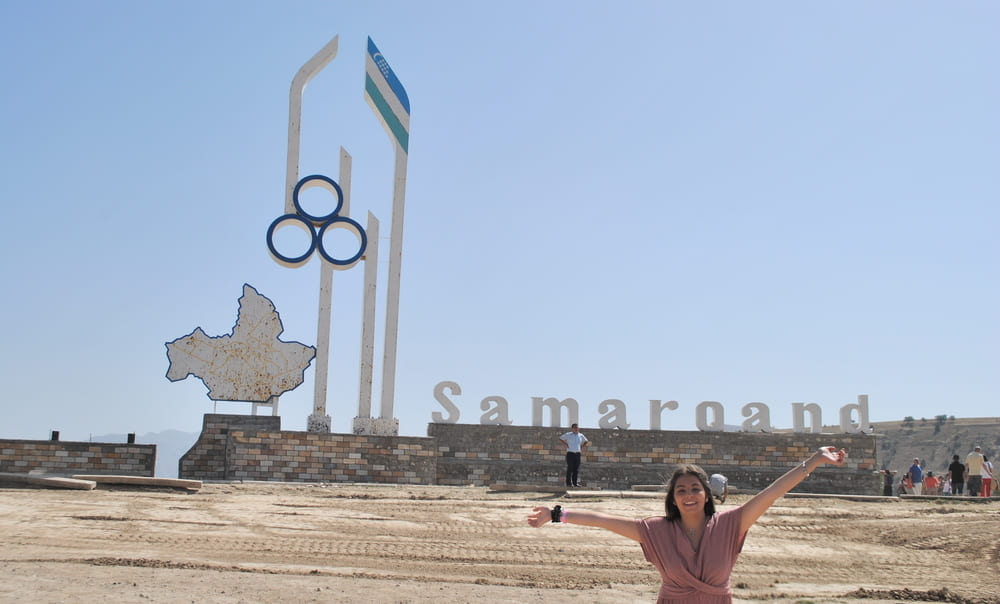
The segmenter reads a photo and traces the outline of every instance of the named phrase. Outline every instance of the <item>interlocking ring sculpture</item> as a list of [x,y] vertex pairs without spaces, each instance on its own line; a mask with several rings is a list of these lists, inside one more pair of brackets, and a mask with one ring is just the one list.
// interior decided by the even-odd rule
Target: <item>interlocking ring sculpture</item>
[[[312,175],[302,178],[296,185],[293,192],[293,203],[296,210],[295,214],[284,214],[273,221],[267,231],[267,243],[270,254],[280,264],[294,268],[304,265],[318,248],[321,258],[331,264],[335,269],[342,270],[350,268],[363,256],[367,245],[367,234],[360,224],[352,219],[339,214],[344,202],[343,191],[337,183],[328,177],[320,175]],[[311,238],[309,247],[303,254],[296,256],[289,256],[279,253],[274,244],[274,235],[277,230],[288,225],[298,226],[308,233]],[[344,259],[334,258],[325,248],[323,242],[324,235],[330,228],[338,228],[352,231],[357,236],[360,245],[357,252],[351,257]],[[337,199],[336,207],[331,213],[320,216],[311,215],[302,208],[299,199],[300,192],[311,187],[320,187],[332,193]]]

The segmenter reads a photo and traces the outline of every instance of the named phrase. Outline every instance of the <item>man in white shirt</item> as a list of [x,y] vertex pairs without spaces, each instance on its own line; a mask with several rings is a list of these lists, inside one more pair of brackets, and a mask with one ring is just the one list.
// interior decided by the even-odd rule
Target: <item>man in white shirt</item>
[[982,483],[982,477],[984,458],[981,451],[981,447],[977,445],[972,452],[967,455],[965,462],[966,476],[968,495],[974,497],[979,496]]
[[728,495],[728,481],[727,476],[717,473],[710,476],[710,487],[712,496],[716,498],[720,504],[724,503]]
[[579,430],[578,424],[574,423],[571,427],[571,431],[561,435],[557,438],[566,448],[566,461],[567,465],[566,478],[566,486],[579,487],[579,469],[582,462],[582,453],[589,444],[589,441]]

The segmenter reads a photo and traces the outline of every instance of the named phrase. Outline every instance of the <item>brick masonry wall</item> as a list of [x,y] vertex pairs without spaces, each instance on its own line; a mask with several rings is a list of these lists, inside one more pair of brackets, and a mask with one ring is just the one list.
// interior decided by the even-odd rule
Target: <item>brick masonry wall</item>
[[433,439],[416,437],[381,436],[280,431],[280,418],[269,416],[211,415],[205,416],[201,437],[180,460],[179,477],[206,480],[234,480],[308,482],[369,482],[407,484],[435,484],[437,451]]
[[266,416],[206,414],[203,419],[203,427],[198,440],[179,460],[178,477],[183,479],[227,481],[230,455],[234,454],[229,435],[230,430],[247,431],[280,431],[280,417]]
[[[846,448],[850,454],[845,467],[823,466],[796,488],[798,492],[859,494],[880,494],[880,480],[876,473],[875,437],[871,435],[837,434],[761,434],[720,432],[580,429],[592,441],[584,457],[581,473],[582,485],[605,489],[629,489],[634,485],[661,485],[679,463],[698,464],[709,473],[725,473],[733,486],[750,490],[762,489],[821,446],[830,445]],[[567,428],[554,428],[431,423],[427,434],[438,441],[437,482],[443,485],[531,484],[551,486],[565,485],[565,450],[557,439]]]
[[[495,484],[556,486],[564,484],[565,461],[564,450],[556,438],[567,429],[556,428],[429,423],[427,437],[394,437],[281,431],[279,417],[206,414],[200,439],[180,460],[179,477],[188,479],[219,480],[364,482],[486,486]],[[585,456],[580,478],[584,485],[604,489],[629,489],[634,485],[661,485],[679,463],[694,463],[711,473],[722,472],[735,487],[752,491],[762,489],[824,444],[844,447],[850,452],[846,467],[823,466],[795,489],[799,492],[879,495],[881,482],[876,472],[874,435],[823,434],[759,434],[724,432],[615,430],[582,429],[592,442]]]
[[154,477],[156,456],[156,444],[126,444],[39,440],[0,440],[0,473],[11,473],[24,474],[32,472],[68,476],[74,474],[126,475]]

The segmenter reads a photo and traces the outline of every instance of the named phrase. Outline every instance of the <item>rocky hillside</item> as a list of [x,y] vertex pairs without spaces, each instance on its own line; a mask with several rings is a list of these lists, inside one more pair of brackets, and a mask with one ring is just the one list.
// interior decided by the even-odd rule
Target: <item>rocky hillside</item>
[[933,471],[937,474],[944,474],[954,455],[959,455],[962,462],[976,444],[982,446],[984,454],[994,462],[1000,459],[1000,418],[955,418],[943,415],[935,418],[919,418],[888,422],[872,422],[875,432],[879,466],[903,472],[909,467],[914,458],[922,459],[925,470]]

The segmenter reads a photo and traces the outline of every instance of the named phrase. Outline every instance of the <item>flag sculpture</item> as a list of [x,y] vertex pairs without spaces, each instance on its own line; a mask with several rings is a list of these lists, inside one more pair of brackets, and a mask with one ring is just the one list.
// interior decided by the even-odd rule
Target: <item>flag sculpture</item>
[[[330,432],[331,418],[326,412],[327,382],[329,359],[333,271],[349,269],[361,261],[365,262],[358,413],[352,425],[353,433],[361,434],[397,435],[399,429],[398,420],[393,417],[402,238],[406,171],[409,138],[410,108],[406,91],[370,37],[367,41],[364,96],[388,134],[396,152],[386,299],[385,335],[382,362],[382,387],[380,416],[371,418],[372,381],[374,368],[374,318],[378,246],[378,221],[369,211],[367,226],[363,227],[349,217],[351,156],[341,147],[340,183],[325,176],[314,175],[299,179],[299,151],[302,97],[306,84],[337,56],[338,41],[336,37],[301,67],[292,82],[289,103],[288,157],[286,167],[285,213],[273,221],[267,232],[268,248],[274,260],[285,266],[296,267],[304,265],[317,249],[322,261],[316,355],[316,376],[313,413],[308,417],[307,430],[314,432]],[[337,258],[323,247],[323,236],[329,229],[345,229],[355,234],[359,244],[357,252],[345,258]],[[317,215],[304,212],[298,198],[301,191],[313,187],[324,188],[336,201],[330,213]],[[295,226],[305,231],[309,242],[304,249],[288,254],[277,250],[276,232],[288,226]]]

